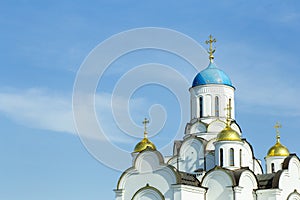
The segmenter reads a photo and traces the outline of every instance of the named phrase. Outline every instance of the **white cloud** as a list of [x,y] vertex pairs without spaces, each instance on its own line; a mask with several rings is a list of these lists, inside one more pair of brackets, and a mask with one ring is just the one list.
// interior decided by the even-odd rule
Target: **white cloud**
[[299,13],[293,12],[286,12],[288,13],[284,13],[280,18],[279,21],[283,22],[284,23],[291,24],[299,21],[299,17],[300,17]]
[[10,118],[18,123],[28,127],[49,130],[61,132],[71,133],[75,133],[71,107],[71,100],[72,99],[52,94],[45,90],[33,88],[29,89],[23,91],[12,89],[0,92],[0,111],[6,114]]
[[[24,90],[20,90],[11,88],[0,89],[0,112],[4,113],[9,118],[17,123],[27,127],[58,132],[61,132],[73,134],[77,134],[75,128],[72,109],[72,100],[71,95],[61,95],[55,94],[55,92],[43,89],[32,88]],[[111,94],[105,93],[100,94],[96,94],[96,108],[98,117],[102,127],[106,130],[108,130],[106,136],[109,136],[110,141],[125,143],[133,140],[116,133],[122,133],[116,125],[111,113]],[[126,117],[125,110],[121,107],[126,104],[128,100],[119,96],[115,96],[117,104],[120,106],[118,110],[123,112],[118,120],[121,120]],[[135,105],[134,110],[135,115],[138,115],[137,111],[144,107],[145,99],[131,99]],[[81,133],[81,136],[89,138],[99,139],[104,141],[105,138],[101,137],[95,137],[94,133]],[[81,122],[87,122],[84,118]]]

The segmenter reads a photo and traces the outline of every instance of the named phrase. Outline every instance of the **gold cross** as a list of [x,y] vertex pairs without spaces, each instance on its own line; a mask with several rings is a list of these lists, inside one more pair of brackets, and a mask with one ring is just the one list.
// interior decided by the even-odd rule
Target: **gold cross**
[[277,121],[274,127],[276,131],[276,139],[279,140],[280,138],[280,133],[279,128],[282,128],[282,125],[278,122]]
[[231,118],[231,113],[232,109],[231,102],[230,100],[225,109],[226,111],[227,109],[227,120],[230,120]]
[[209,35],[209,40],[205,41],[207,45],[208,43],[209,45],[209,50],[208,50],[210,62],[211,61],[214,59],[214,55],[213,55],[215,51],[215,49],[213,49],[212,43],[215,43],[216,41],[215,37],[214,39],[212,35]]
[[147,125],[149,122],[149,121],[146,117],[142,123],[144,124],[144,138],[147,138]]

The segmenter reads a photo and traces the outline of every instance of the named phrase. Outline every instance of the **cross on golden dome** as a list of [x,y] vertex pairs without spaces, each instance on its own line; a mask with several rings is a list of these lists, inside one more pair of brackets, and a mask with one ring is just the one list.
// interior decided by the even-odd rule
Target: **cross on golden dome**
[[156,150],[156,148],[154,144],[147,138],[147,125],[149,122],[149,121],[146,117],[142,123],[144,124],[144,138],[135,146],[134,151],[135,153],[140,152],[141,152],[146,149],[149,148],[153,150]]
[[279,129],[282,128],[282,125],[278,122],[277,121],[274,127],[276,131],[276,138],[279,143],[280,136],[280,132]]
[[214,39],[212,35],[209,35],[209,40],[205,41],[207,45],[208,43],[209,45],[209,50],[208,50],[210,62],[211,60],[211,63],[214,58],[214,55],[213,55],[215,51],[215,49],[213,49],[212,43],[215,43],[216,41],[215,37]]
[[226,118],[227,124],[228,125],[230,126],[231,117],[232,105],[231,107],[231,102],[230,100],[225,109],[226,110],[227,110]]
[[275,126],[274,127],[276,131],[276,144],[270,148],[267,154],[267,157],[280,156],[289,156],[289,151],[285,146],[281,144],[279,138],[280,140],[280,133],[279,128],[281,128],[282,127],[280,123],[276,122]]
[[227,110],[226,121],[226,126],[217,136],[216,140],[219,141],[241,141],[241,139],[240,135],[236,131],[231,128],[231,112],[232,108],[231,105],[231,101],[229,98],[229,102],[226,107],[225,110]]
[[144,138],[147,138],[147,125],[149,122],[149,121],[146,117],[142,123],[144,124]]

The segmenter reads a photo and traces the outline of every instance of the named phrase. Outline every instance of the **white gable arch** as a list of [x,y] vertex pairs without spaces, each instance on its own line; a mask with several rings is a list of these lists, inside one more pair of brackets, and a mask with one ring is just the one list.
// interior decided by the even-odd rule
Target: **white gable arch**
[[233,197],[233,193],[232,186],[234,185],[234,181],[232,177],[232,176],[225,172],[225,170],[219,169],[213,169],[212,171],[208,172],[205,176],[202,182],[202,186],[206,188],[208,188],[206,196],[206,199],[211,200],[225,200],[232,199]]
[[294,175],[293,176],[293,177],[298,180],[300,180],[300,164],[299,159],[295,156],[294,156],[289,160],[288,167],[287,165],[289,173]]
[[196,122],[191,126],[189,134],[190,132],[190,134],[205,133],[206,131],[206,125],[203,123],[198,121]]
[[215,149],[214,141],[215,142],[216,142],[216,138],[212,138],[214,139],[209,140],[206,146],[206,151],[214,151]]
[[225,127],[226,126],[225,122],[222,121],[218,119],[210,123],[207,129],[207,132],[214,132],[218,133],[222,131]]
[[190,138],[186,140],[185,140],[182,145],[179,152],[179,170],[191,173],[200,168],[205,168],[204,165],[204,147],[205,145],[201,139],[197,138]]
[[246,170],[242,172],[239,179],[239,182],[238,187],[239,185],[242,190],[239,194],[236,195],[240,197],[240,199],[248,199],[246,200],[254,199],[255,191],[258,187],[258,183],[256,178],[254,174],[250,171],[248,170]]
[[242,172],[241,177],[240,175],[239,185],[242,186],[248,187],[250,188],[257,189],[258,187],[257,179],[256,178],[252,171],[247,170],[247,171]]
[[161,192],[157,189],[148,185],[146,185],[146,186],[140,189],[133,195],[132,200],[165,200],[165,199]]
[[231,128],[237,132],[241,135],[241,130],[237,123],[235,122],[234,121],[231,125]]
[[146,173],[154,171],[159,169],[161,165],[165,164],[164,163],[164,160],[162,156],[158,151],[146,150],[142,152],[136,157],[136,158],[134,162],[135,169],[142,173]]
[[287,200],[300,200],[300,195],[296,190],[288,196]]

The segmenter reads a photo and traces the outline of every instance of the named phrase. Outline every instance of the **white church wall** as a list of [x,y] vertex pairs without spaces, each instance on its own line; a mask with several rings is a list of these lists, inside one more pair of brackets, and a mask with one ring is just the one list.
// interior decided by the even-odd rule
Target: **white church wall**
[[235,200],[245,200],[245,199],[249,200],[253,199],[252,200],[256,199],[256,196],[254,191],[258,188],[258,184],[256,180],[255,175],[251,172],[247,170],[247,171],[242,172],[242,173],[239,180],[239,190],[236,191],[235,198],[236,196]]
[[[190,88],[191,100],[191,119],[203,117],[225,118],[226,117],[226,113],[225,108],[229,101],[229,99],[231,99],[232,111],[232,118],[234,119],[235,117],[234,112],[235,114],[234,97],[234,88],[226,85],[208,84],[206,85],[202,85]],[[218,116],[216,116],[215,103],[215,99],[216,95],[219,99],[219,103]],[[204,98],[202,103],[203,107],[202,116],[200,116],[200,97]]]
[[267,157],[265,158],[266,162],[266,173],[273,173],[278,171],[282,169],[282,165],[285,158],[285,156],[273,156],[271,157]]
[[124,200],[124,194],[125,190],[123,189],[116,189],[114,190],[115,194],[115,200]]
[[190,124],[190,128],[188,130],[187,128],[185,134],[194,134],[199,135],[201,133],[206,133],[206,128],[205,124],[204,124],[199,121],[194,122],[191,126]]
[[238,133],[240,134],[238,135],[241,135],[241,131],[239,126],[235,123],[235,122],[231,124],[231,128],[234,130]]
[[300,194],[296,191],[292,192],[294,193],[289,194],[288,198],[286,199],[289,200],[300,200]]
[[262,162],[258,162],[260,161],[256,159],[253,159],[253,167],[254,165],[253,169],[253,173],[257,175],[258,174],[263,174],[261,163]]
[[218,133],[222,131],[226,126],[225,122],[220,120],[221,119],[215,119],[215,120],[209,123],[207,130],[209,132],[213,132]]
[[222,131],[225,127],[226,126],[225,122],[218,119],[214,119],[216,120],[210,122],[207,128],[207,133],[200,135],[200,136],[208,141],[214,138],[216,138],[217,134]]
[[206,167],[206,171],[208,171],[213,168],[215,167],[215,157],[214,152],[210,152],[206,154],[206,163],[205,161]]
[[280,176],[279,183],[279,188],[282,189],[282,193],[281,196],[283,199],[287,199],[288,195],[292,192],[293,192],[295,185],[292,184],[297,184],[297,183],[293,177],[291,177],[288,171],[289,170],[285,170],[283,171],[282,172]]
[[[173,198],[173,194],[170,189],[172,184],[177,184],[177,177],[176,173],[172,167],[164,164],[163,159],[160,153],[156,151],[146,151],[148,150],[142,152],[137,156],[133,166],[124,172],[119,180],[117,190],[127,189],[126,190],[120,197],[120,193],[118,199],[123,200],[131,199],[134,195],[138,191],[148,185],[154,188],[156,188],[164,195],[166,200]],[[149,197],[145,194],[143,198],[147,198]]]
[[135,193],[132,199],[133,200],[164,200],[164,198],[160,191],[157,189],[147,185],[143,188],[142,188]]
[[259,200],[281,200],[285,199],[281,197],[281,190],[279,189],[265,189],[261,190],[257,190],[256,193],[256,199]]
[[[239,141],[218,141],[214,143],[215,145],[215,161],[216,165],[232,170],[240,168],[240,164],[241,159],[240,150],[242,149],[242,145],[243,143]],[[234,156],[232,164],[230,158],[231,160],[230,152],[232,148],[233,149]],[[222,148],[223,154],[222,158],[221,159],[220,151]]]
[[[256,191],[258,200],[275,199],[289,199],[291,196],[296,198],[297,199],[299,194],[296,192],[300,190],[300,163],[297,157],[293,156],[288,160],[284,162],[283,170],[282,171],[278,171],[275,176],[277,176],[276,178],[274,177],[275,181],[279,181],[275,183],[277,188],[278,186],[278,189],[270,189],[258,190]],[[291,194],[296,194],[294,195]]]
[[197,114],[199,111],[198,109],[197,111],[197,106],[196,106],[198,103],[198,98],[195,98],[198,96],[196,95],[194,90],[190,90],[190,99],[191,111],[190,109],[191,117],[191,122],[192,120],[197,118]]
[[207,142],[205,151],[208,152],[214,151],[215,150],[215,146],[214,143],[216,140],[216,138],[214,138],[212,139]]
[[287,169],[283,169],[282,173],[280,174],[279,183],[279,188],[282,189],[282,197],[286,199],[288,198],[288,196],[296,190],[300,191],[300,171],[299,173],[300,167],[300,163],[297,157],[292,157],[287,165]]
[[203,179],[202,184],[203,187],[207,188],[206,199],[211,200],[228,200],[233,199],[233,189],[232,191],[233,182],[232,178],[223,170],[219,169],[221,170],[214,170],[207,173]]
[[[255,164],[254,164],[252,148],[251,148],[249,143],[247,141],[243,141],[242,150],[242,167],[247,167],[251,170],[253,171],[254,169]],[[255,174],[257,174],[256,172]]]
[[212,106],[213,104],[212,95],[208,94],[206,95],[204,95],[204,103],[205,101],[204,108],[204,116],[208,117],[213,116],[215,115],[212,113]]
[[195,138],[189,138],[184,141],[180,149],[179,155],[179,170],[182,171],[190,173],[194,173],[194,171],[200,168],[204,169],[204,146],[203,142],[199,139]]
[[173,185],[174,197],[174,199],[172,200],[204,200],[205,198],[205,194],[206,190],[203,188],[196,187],[185,185]]

